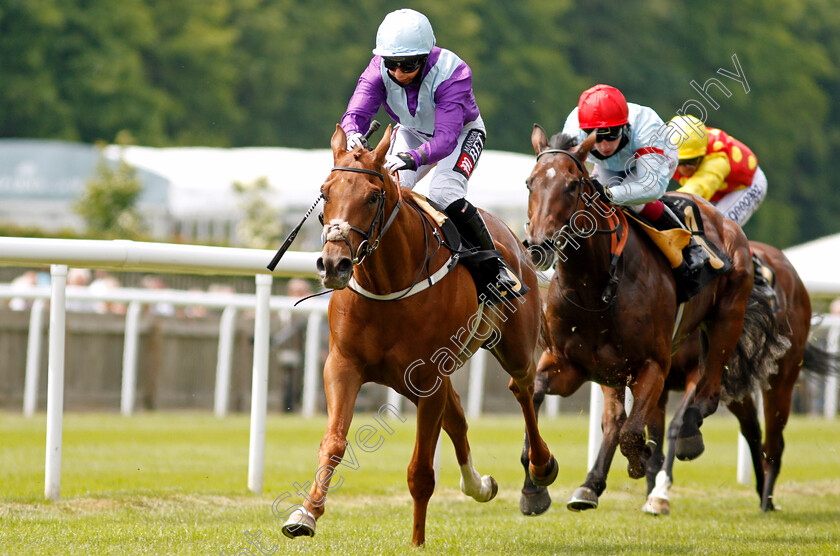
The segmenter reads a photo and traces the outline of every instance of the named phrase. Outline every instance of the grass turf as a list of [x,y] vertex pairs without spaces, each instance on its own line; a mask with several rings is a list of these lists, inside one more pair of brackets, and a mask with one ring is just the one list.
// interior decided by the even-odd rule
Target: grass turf
[[[263,495],[247,492],[249,418],[242,414],[219,420],[206,413],[145,413],[127,419],[114,414],[70,414],[65,416],[60,502],[44,501],[45,415],[29,419],[10,413],[0,413],[0,554],[224,554],[261,554],[260,548],[248,544],[245,532],[259,533],[264,553],[285,554],[399,554],[410,552],[412,506],[405,475],[414,442],[414,420],[390,421],[392,436],[369,414],[356,415],[350,436],[362,425],[375,426],[382,435],[382,446],[371,454],[355,448],[358,470],[338,466],[343,485],[330,498],[314,539],[286,540],[271,509],[275,499],[281,512],[302,499],[295,491],[312,479],[317,465],[317,450],[326,420],[271,415],[268,420]],[[596,511],[573,513],[565,510],[565,501],[586,474],[587,417],[566,415],[541,421],[542,430],[560,465],[558,480],[550,488],[555,504],[541,517],[522,517],[517,508],[523,472],[518,460],[523,427],[520,417],[488,417],[472,421],[469,435],[478,472],[495,476],[501,486],[497,499],[482,505],[460,494],[458,470],[448,438],[442,440],[440,481],[428,509],[426,554],[838,554],[840,541],[840,421],[794,417],[787,428],[785,459],[776,492],[777,513],[761,514],[755,489],[736,484],[736,421],[728,415],[713,416],[703,425],[707,451],[698,461],[676,464],[671,517],[655,518],[641,514],[645,482],[627,479],[625,459],[619,453],[614,461],[608,487]]]

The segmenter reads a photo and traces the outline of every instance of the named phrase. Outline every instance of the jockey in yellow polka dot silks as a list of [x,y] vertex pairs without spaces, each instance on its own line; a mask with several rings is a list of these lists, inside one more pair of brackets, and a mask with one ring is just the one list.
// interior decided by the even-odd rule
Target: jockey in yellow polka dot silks
[[679,191],[698,195],[714,203],[722,214],[743,226],[762,202],[767,193],[767,180],[754,154],[746,145],[719,129],[708,127],[695,116],[675,116],[669,124],[680,130],[679,164],[673,178],[681,184]]

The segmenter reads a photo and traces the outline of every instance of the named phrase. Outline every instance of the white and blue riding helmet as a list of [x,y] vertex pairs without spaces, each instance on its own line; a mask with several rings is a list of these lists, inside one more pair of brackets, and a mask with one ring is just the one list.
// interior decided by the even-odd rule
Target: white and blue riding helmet
[[421,13],[411,9],[401,9],[388,14],[379,26],[376,38],[376,47],[373,51],[374,55],[385,57],[406,57],[426,55],[430,53],[436,42],[432,27],[427,17]]

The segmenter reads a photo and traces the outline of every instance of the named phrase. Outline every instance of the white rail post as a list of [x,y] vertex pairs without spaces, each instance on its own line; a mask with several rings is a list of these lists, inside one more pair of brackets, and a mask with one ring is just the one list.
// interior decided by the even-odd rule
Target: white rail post
[[468,401],[467,414],[469,418],[478,418],[481,414],[482,410],[486,371],[486,350],[479,348],[470,360],[468,391]]
[[139,319],[142,307],[141,303],[133,300],[129,305],[126,312],[126,321],[124,339],[123,362],[121,397],[121,414],[128,417],[133,413],[136,395],[137,368],[139,336]]
[[254,342],[254,354],[252,376],[250,438],[248,489],[257,494],[261,494],[263,485],[268,379],[268,366],[270,319],[270,310],[269,306],[272,281],[271,275],[260,274],[256,276],[256,296]]
[[560,404],[560,395],[550,395],[546,394],[544,400],[546,407],[546,416],[550,418],[555,418],[559,414]]
[[304,361],[304,376],[302,392],[302,403],[301,414],[305,417],[311,417],[315,414],[318,386],[321,339],[320,335],[322,316],[319,312],[311,312],[307,321]]
[[47,403],[46,457],[45,466],[45,498],[58,501],[60,493],[62,442],[65,348],[65,315],[66,283],[68,267],[64,265],[51,265],[51,301],[50,310]]
[[43,324],[43,311],[45,304],[44,300],[39,298],[34,300],[31,310],[28,337],[23,406],[23,412],[26,417],[32,417],[37,409],[38,390]]
[[232,366],[233,348],[235,333],[235,325],[237,310],[235,306],[229,306],[224,309],[220,321],[216,379],[214,401],[214,415],[218,418],[225,417],[228,409],[230,381]]
[[599,384],[592,382],[591,386],[590,403],[588,451],[588,456],[587,471],[593,467],[596,461],[602,440],[603,434],[601,423],[604,406],[604,400],[603,393]]
[[[826,382],[824,404],[824,415],[826,419],[832,420],[836,417],[838,409],[838,375],[832,374],[826,378]],[[834,325],[829,330],[827,341],[827,351],[834,354],[840,353],[840,325]]]

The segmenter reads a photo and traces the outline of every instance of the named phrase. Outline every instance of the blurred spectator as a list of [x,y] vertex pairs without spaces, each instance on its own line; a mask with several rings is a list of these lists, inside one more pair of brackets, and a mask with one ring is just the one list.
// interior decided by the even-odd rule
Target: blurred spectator
[[[187,306],[183,309],[183,313],[184,317],[189,318],[202,318],[206,316],[208,312],[205,306],[198,305],[192,306]],[[202,292],[203,290],[197,287],[193,287],[187,291],[194,292]]]
[[[106,271],[101,269],[94,271],[94,278],[89,287],[90,291],[96,293],[105,293],[117,289],[121,287],[120,281]],[[94,311],[101,314],[110,313],[121,315],[126,315],[126,304],[118,302],[99,301],[95,302]]]
[[[164,290],[168,289],[167,285],[163,279],[163,278],[157,275],[146,275],[141,281],[142,287],[152,290]],[[156,303],[150,304],[149,309],[152,314],[163,316],[175,316],[175,308],[171,303],[165,302]]]
[[[282,403],[283,411],[288,412],[296,411],[299,406],[302,390],[307,321],[307,315],[302,313],[295,313],[288,309],[281,309],[278,314],[281,325],[280,331],[272,337],[271,343],[278,348],[277,357],[281,373],[282,391]],[[313,290],[309,282],[302,279],[297,278],[289,280],[286,295],[293,298],[302,298],[312,294]]]
[[829,314],[834,315],[840,315],[840,297],[838,297],[831,302],[829,308]]
[[[19,276],[13,279],[10,285],[16,289],[27,290],[36,287],[38,284],[38,273],[34,270],[28,270]],[[18,311],[28,310],[32,304],[32,300],[16,297],[11,299],[10,298],[8,305],[11,310]]]
[[[92,275],[90,269],[80,268],[69,268],[67,275],[67,281],[66,283],[69,288],[87,288],[91,282]],[[89,300],[72,299],[69,295],[66,302],[66,311],[71,312],[91,312],[95,311],[96,303]]]

